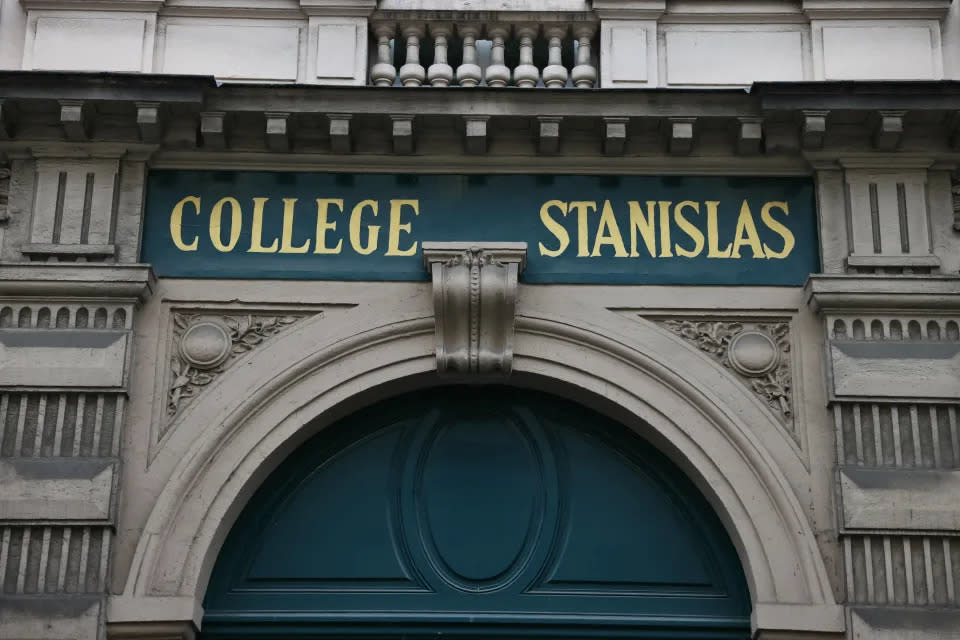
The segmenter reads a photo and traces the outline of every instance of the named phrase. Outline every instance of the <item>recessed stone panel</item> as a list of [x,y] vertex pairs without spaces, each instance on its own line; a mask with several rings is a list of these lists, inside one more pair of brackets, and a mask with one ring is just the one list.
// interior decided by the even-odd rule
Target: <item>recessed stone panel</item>
[[854,640],[960,640],[960,612],[947,610],[913,609],[902,608],[898,609],[884,608],[880,609],[860,608],[851,612],[850,638]]
[[951,342],[875,341],[836,341],[831,344],[830,353],[833,369],[833,388],[836,396],[871,397],[936,398],[960,398],[960,343]]
[[115,388],[123,385],[128,335],[123,331],[83,330],[29,330],[5,329],[0,331],[0,385],[26,387],[106,387]]
[[665,34],[667,85],[736,85],[768,80],[803,80],[802,48],[802,34],[798,31],[750,31],[732,30],[726,31],[685,29],[669,31]]
[[110,501],[114,467],[113,463],[95,460],[59,459],[54,458],[38,459],[14,459],[0,460],[0,520],[108,520],[110,515]]
[[294,81],[297,77],[300,29],[295,25],[273,26],[251,21],[226,23],[197,21],[190,23],[174,23],[166,25],[166,36],[162,71],[168,73],[213,75],[219,78],[242,80],[265,80]]
[[898,529],[931,531],[960,529],[960,505],[955,498],[960,492],[960,471],[885,469],[850,469],[841,470],[840,478],[843,524],[846,529]]
[[42,16],[37,19],[30,68],[48,70],[106,71],[141,71],[143,66],[144,42],[148,25],[144,18],[114,17],[108,15],[106,17],[82,18],[55,16]]

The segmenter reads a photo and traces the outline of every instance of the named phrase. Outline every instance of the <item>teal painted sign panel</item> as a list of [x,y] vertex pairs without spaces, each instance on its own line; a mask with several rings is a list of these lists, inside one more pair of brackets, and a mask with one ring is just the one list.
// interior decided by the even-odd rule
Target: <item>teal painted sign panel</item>
[[193,171],[167,170],[150,173],[141,260],[152,264],[157,274],[165,277],[370,280],[426,280],[420,247],[424,241],[528,242],[527,267],[520,279],[532,283],[705,284],[801,285],[819,267],[812,181],[806,178],[766,178],[432,174],[428,175]]
[[706,638],[749,639],[751,602],[737,554],[719,519],[687,477],[658,451],[624,427],[567,400],[551,395],[503,387],[449,386],[388,400],[352,415],[327,428],[288,457],[253,496],[229,533],[213,570],[204,602],[203,638],[272,637],[449,637]]

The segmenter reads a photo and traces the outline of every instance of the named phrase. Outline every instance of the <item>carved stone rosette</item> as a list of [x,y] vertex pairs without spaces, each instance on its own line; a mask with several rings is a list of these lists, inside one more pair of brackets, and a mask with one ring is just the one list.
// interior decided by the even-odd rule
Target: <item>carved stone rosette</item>
[[705,320],[665,320],[662,325],[696,346],[730,369],[772,408],[796,439],[793,428],[792,381],[790,360],[789,324],[785,322],[753,323],[733,321]]
[[436,347],[437,369],[440,374],[477,374],[508,375],[512,368],[515,306],[519,275],[525,266],[526,243],[505,243],[489,244],[450,242],[448,243],[423,243],[424,261],[432,276],[436,329]]
[[240,356],[259,347],[266,341],[302,319],[305,315],[264,315],[242,314],[219,315],[212,313],[189,313],[173,312],[173,351],[170,361],[170,385],[168,390],[166,413],[168,425],[178,415],[189,402],[222,373]]

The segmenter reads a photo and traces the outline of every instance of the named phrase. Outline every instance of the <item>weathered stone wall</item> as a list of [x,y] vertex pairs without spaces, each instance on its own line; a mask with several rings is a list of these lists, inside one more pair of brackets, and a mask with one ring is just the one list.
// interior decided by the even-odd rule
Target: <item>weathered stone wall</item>
[[[751,92],[512,92],[216,86],[211,80],[135,75],[103,77],[68,74],[0,74],[0,343],[5,360],[0,372],[0,635],[18,638],[189,637],[200,621],[206,576],[236,512],[266,474],[313,431],[380,396],[437,383],[437,326],[457,317],[456,308],[438,315],[429,283],[289,282],[155,279],[137,260],[147,167],[288,170],[523,172],[618,174],[811,175],[816,181],[823,269],[804,287],[518,286],[516,304],[480,330],[499,337],[512,322],[511,384],[563,391],[625,423],[669,452],[702,488],[737,542],[754,597],[756,632],[763,638],[953,638],[960,627],[958,516],[960,246],[952,195],[960,98],[952,84],[883,82],[863,85],[756,85]],[[763,384],[738,359],[735,338],[770,341],[780,359]],[[199,369],[188,344],[190,336],[226,354],[215,372]]]

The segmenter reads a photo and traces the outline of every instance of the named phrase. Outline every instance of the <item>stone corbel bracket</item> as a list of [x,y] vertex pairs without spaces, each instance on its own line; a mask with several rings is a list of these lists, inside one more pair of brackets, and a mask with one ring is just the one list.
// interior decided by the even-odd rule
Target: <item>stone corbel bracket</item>
[[482,243],[458,242],[424,242],[423,247],[424,262],[432,277],[435,318],[437,372],[443,375],[466,376],[508,376],[512,368],[516,299],[519,275],[525,267],[527,244],[522,242]]

